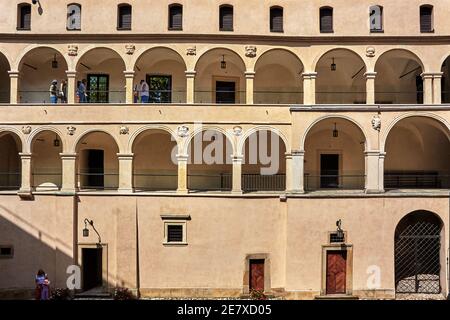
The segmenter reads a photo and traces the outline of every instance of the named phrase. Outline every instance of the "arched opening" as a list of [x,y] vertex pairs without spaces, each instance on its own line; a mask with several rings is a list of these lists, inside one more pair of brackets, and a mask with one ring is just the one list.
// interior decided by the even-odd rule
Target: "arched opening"
[[135,103],[144,101],[140,98],[145,94],[141,84],[143,80],[148,84],[149,92],[148,103],[186,103],[186,75],[185,77],[186,66],[184,60],[176,51],[166,48],[161,47],[148,50],[140,56],[136,63],[134,68],[136,81],[135,86]]
[[125,65],[124,61],[118,53],[111,49],[105,48],[96,48],[89,51],[82,56],[79,61],[76,68],[77,74],[77,102],[82,103],[125,103],[125,76],[124,78]]
[[260,130],[253,133],[246,139],[243,152],[242,177],[242,189],[244,192],[273,191],[286,191],[286,147],[282,138],[275,132],[267,130]]
[[445,245],[441,242],[444,238],[442,221],[437,215],[428,211],[420,210],[411,213],[404,217],[398,224],[395,231],[395,283],[396,293],[421,294],[438,294],[442,292],[442,285],[441,281],[445,281],[445,264]]
[[119,149],[113,137],[105,132],[91,132],[84,136],[78,143],[76,148],[77,158],[77,185],[80,190],[87,190],[91,189],[102,190],[118,189],[119,173],[119,166],[118,157]]
[[20,138],[16,134],[9,132],[0,132],[0,191],[11,190],[16,190],[20,189],[21,185],[21,160],[19,154],[22,149]]
[[384,179],[385,189],[420,189],[424,188],[439,189],[446,189],[450,188],[450,135],[448,129],[440,122],[432,118],[415,116],[406,118],[396,123],[389,133],[386,140],[385,147],[386,154]]
[[382,54],[378,60],[375,67],[376,76],[375,83],[375,98],[377,104],[423,104],[423,81],[421,77],[423,70],[421,61],[413,54],[407,50],[395,49]]
[[47,130],[41,132],[33,139],[31,149],[32,147],[32,187],[37,191],[46,191],[59,190],[62,185],[62,161],[60,155],[63,151],[63,145],[60,136],[53,131]]
[[321,57],[316,66],[317,77],[316,84],[316,104],[364,104],[366,101],[366,82],[365,77],[366,67],[364,61],[357,54],[352,51],[344,49],[336,49],[328,52]]
[[190,192],[203,191],[231,191],[232,185],[232,154],[233,152],[232,145],[228,138],[222,133],[212,129],[207,129],[196,134],[189,143],[188,149],[188,188]]
[[[441,89],[442,93],[441,95],[442,103],[450,103],[450,55],[443,63],[441,68],[442,76]],[[436,81],[438,80],[433,80]]]
[[231,50],[218,48],[209,51],[201,56],[196,66],[195,93],[195,101],[198,103],[209,103],[226,104],[245,103],[245,79],[244,74],[246,69],[245,65],[240,56]]
[[292,53],[288,51],[275,49],[264,53],[258,60],[255,67],[254,94],[254,102],[257,104],[303,104],[303,83],[301,75],[304,68],[302,62]]
[[6,57],[1,53],[0,54],[0,103],[9,103],[10,101],[10,80],[9,76],[8,71],[10,71],[10,65]]
[[67,98],[67,77],[66,72],[68,68],[66,61],[62,54],[55,49],[47,47],[38,47],[26,53],[19,65],[19,70],[20,74],[19,81],[19,101],[22,103],[63,103],[68,101],[64,99],[63,93]]
[[178,170],[176,156],[178,153],[177,143],[171,134],[162,130],[151,129],[145,131],[138,136],[134,142],[133,147],[134,160],[133,163],[133,186],[136,191],[152,191],[173,190],[177,190],[177,182]]
[[365,186],[365,159],[364,155],[366,139],[364,133],[356,124],[349,120],[335,117],[322,120],[315,124],[308,132],[305,141],[305,183],[305,190],[312,191],[326,189],[362,190]]

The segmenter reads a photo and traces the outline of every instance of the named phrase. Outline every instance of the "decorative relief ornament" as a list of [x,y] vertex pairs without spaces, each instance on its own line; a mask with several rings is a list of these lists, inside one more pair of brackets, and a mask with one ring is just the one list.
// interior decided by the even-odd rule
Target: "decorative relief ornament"
[[372,121],[371,121],[373,129],[379,131],[381,130],[381,119],[379,115],[375,115],[374,117],[373,115]]
[[240,136],[242,135],[242,131],[243,131],[242,127],[238,126],[235,126],[233,129],[233,134],[236,136]]
[[374,47],[367,47],[366,50],[366,56],[369,57],[375,57],[375,55],[376,51]]
[[32,130],[32,127],[30,126],[23,126],[22,128],[22,132],[25,134],[30,134]]
[[129,44],[127,45],[125,45],[126,53],[126,54],[131,55],[133,55],[135,51],[136,47],[135,49],[135,45]]
[[256,57],[257,53],[257,48],[254,46],[246,46],[245,49],[245,54],[246,56],[251,58]]
[[68,45],[68,55],[71,56],[77,56],[78,52],[78,46],[76,45]]
[[76,127],[72,126],[68,126],[70,127],[67,127],[68,135],[72,135],[71,136],[75,134],[76,130]]
[[177,132],[179,137],[183,137],[183,138],[188,136],[189,130],[189,128],[185,126],[180,126],[179,128],[178,126]]
[[191,47],[187,48],[186,53],[186,55],[191,56],[196,56],[196,46]]
[[120,129],[120,134],[123,135],[129,134],[129,127],[125,126],[122,126]]

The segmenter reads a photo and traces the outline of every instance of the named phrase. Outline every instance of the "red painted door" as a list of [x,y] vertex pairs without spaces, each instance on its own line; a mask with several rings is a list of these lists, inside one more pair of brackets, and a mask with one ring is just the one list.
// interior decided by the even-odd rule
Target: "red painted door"
[[346,294],[346,262],[347,256],[346,251],[327,251],[327,263],[326,286],[326,294]]
[[250,260],[250,290],[264,291],[264,260],[260,259],[262,260]]

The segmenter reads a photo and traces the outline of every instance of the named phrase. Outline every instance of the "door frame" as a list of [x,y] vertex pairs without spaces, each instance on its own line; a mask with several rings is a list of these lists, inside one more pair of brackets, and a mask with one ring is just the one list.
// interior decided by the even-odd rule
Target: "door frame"
[[240,104],[240,77],[235,77],[217,76],[213,76],[212,79],[212,86],[213,90],[212,95],[212,99],[213,103],[217,104],[216,97],[216,82],[219,81],[230,82],[234,82],[235,84],[235,100],[234,104]]
[[[339,160],[338,167],[338,175],[341,176],[343,171],[343,150],[341,149],[318,149],[317,152],[317,166],[318,170],[317,171],[320,178],[321,174],[321,155],[334,155],[334,154],[338,155],[338,162]],[[320,187],[321,183],[320,179],[319,177],[318,185],[319,189],[321,189]],[[339,177],[338,179],[338,183],[339,181]]]
[[[102,243],[101,244],[95,243],[78,243],[78,265],[80,266],[81,274],[81,287],[83,284],[83,272],[82,249],[97,249],[100,245],[102,249],[102,288],[104,292],[109,292],[108,269],[108,244]],[[79,291],[83,292],[83,287]]]
[[270,271],[270,258],[269,254],[262,253],[260,254],[247,254],[245,258],[244,264],[243,287],[243,295],[249,295],[250,291],[250,260],[264,260],[264,293],[270,293],[272,290],[271,286]]
[[327,277],[327,257],[328,251],[345,251],[347,255],[346,259],[346,291],[345,295],[352,296],[353,292],[352,284],[353,284],[353,244],[329,244],[325,245],[322,245],[322,276],[320,296],[334,296],[332,295],[327,295],[326,285]]

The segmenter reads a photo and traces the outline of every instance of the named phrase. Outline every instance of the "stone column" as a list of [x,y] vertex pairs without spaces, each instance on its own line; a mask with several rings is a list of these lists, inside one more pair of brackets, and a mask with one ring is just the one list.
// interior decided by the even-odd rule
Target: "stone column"
[[118,153],[119,167],[119,189],[118,187],[119,192],[128,193],[133,191],[133,153],[127,154],[122,154]]
[[188,193],[188,180],[187,169],[188,155],[177,155],[178,169],[178,184],[177,193],[184,193],[182,194]]
[[75,193],[76,189],[76,165],[77,153],[60,153],[62,161],[62,181],[61,192],[68,193]]
[[124,73],[126,81],[126,95],[125,100],[126,104],[133,104],[134,102],[133,90],[134,82],[135,71],[124,71]]
[[366,78],[366,104],[372,105],[375,104],[375,84],[376,72],[367,72],[364,74]]
[[316,103],[316,90],[315,85],[317,74],[316,72],[311,72],[309,73],[304,73],[302,74],[303,78],[304,94],[304,104],[307,105],[312,105]]
[[77,89],[76,86],[76,76],[77,72],[75,71],[66,71],[67,79],[67,103],[70,104],[74,104],[76,101],[76,93]]
[[379,153],[378,170],[378,177],[379,183],[378,181],[379,190],[380,192],[384,192],[384,163],[386,154],[385,152],[381,152]]
[[241,194],[243,193],[242,186],[242,170],[243,156],[234,156],[232,160],[232,193],[235,194]]
[[195,101],[195,81],[196,71],[185,71],[186,79],[186,103],[189,104],[193,104]]
[[246,85],[246,104],[254,104],[254,84],[255,72],[251,71],[247,71],[246,73],[245,71]]
[[423,90],[424,90],[423,94],[424,100],[424,104],[432,104],[433,102],[433,74],[429,73],[423,73],[421,74],[423,81]]
[[292,192],[293,188],[293,181],[292,158],[292,154],[287,152],[285,153],[286,169],[285,175],[286,179],[286,183],[285,190],[287,192]]
[[31,194],[32,190],[32,169],[31,165],[32,161],[32,154],[30,153],[19,153],[19,155],[21,159],[21,189],[20,187],[19,193],[24,194]]
[[288,190],[295,193],[304,193],[304,158],[305,152],[303,151],[292,151],[291,155],[292,159],[292,165],[291,176],[292,174],[291,183],[291,190]]
[[383,191],[383,185],[379,186],[380,180],[380,174],[379,169],[380,171],[379,163],[380,155],[379,151],[366,151],[365,154],[365,193],[379,193]]
[[443,72],[438,72],[433,75],[433,104],[440,104],[442,103],[441,98],[442,100],[442,82]]
[[17,104],[19,101],[19,89],[18,84],[19,86],[19,71],[8,71],[8,72],[10,79],[10,104]]

